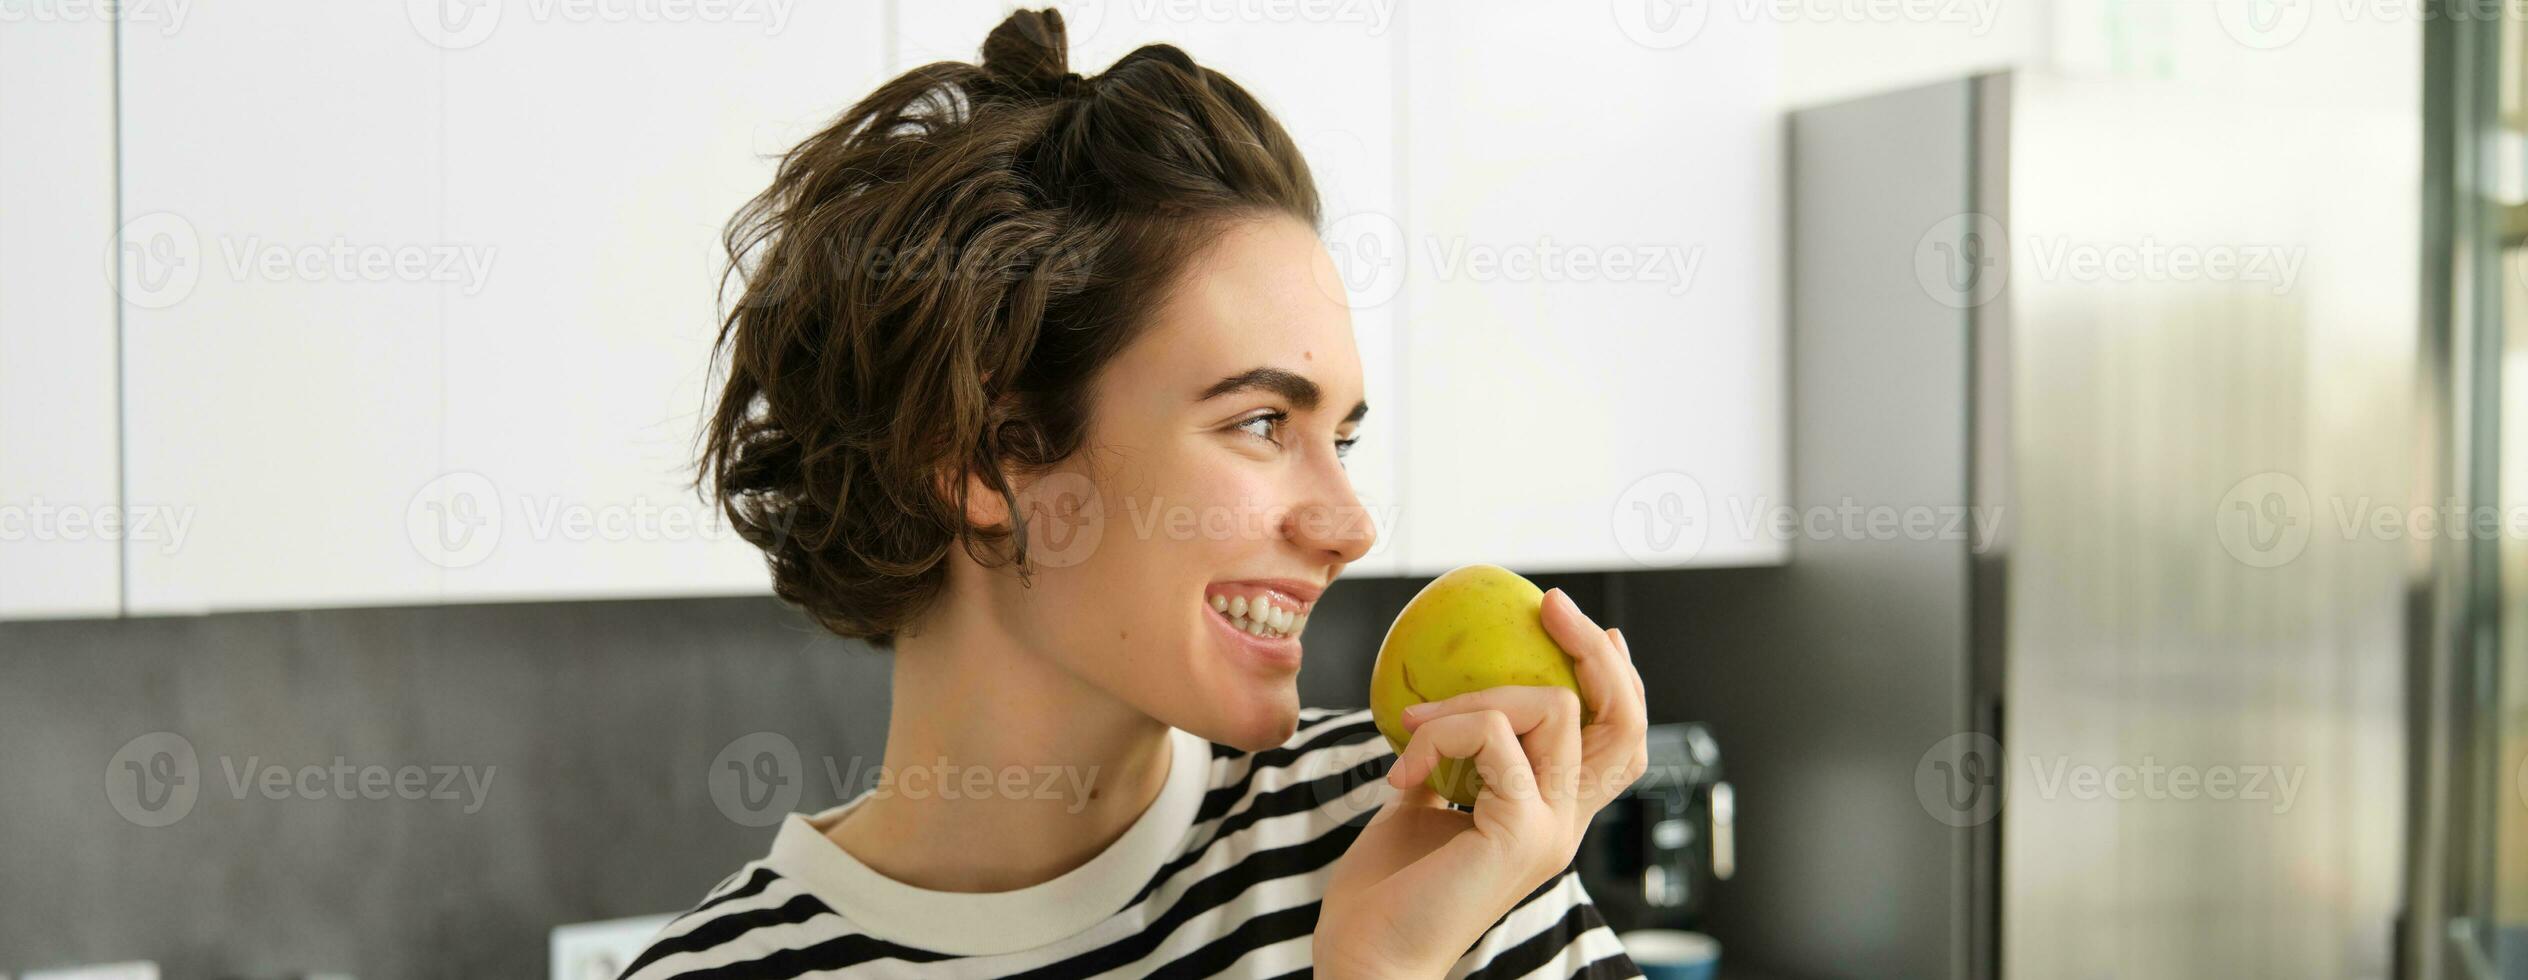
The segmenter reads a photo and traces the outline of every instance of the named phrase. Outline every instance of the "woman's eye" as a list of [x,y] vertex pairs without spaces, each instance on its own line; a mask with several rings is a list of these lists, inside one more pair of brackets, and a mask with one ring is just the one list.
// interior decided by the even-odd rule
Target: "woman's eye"
[[[1238,423],[1233,427],[1279,446],[1279,430],[1290,421],[1286,412],[1274,411],[1254,416]],[[1335,447],[1338,460],[1346,458],[1359,437],[1335,439]]]
[[[1237,424],[1237,428],[1247,431],[1270,443],[1279,444],[1277,436],[1280,426],[1287,422],[1288,416],[1284,413],[1276,411],[1255,416]],[[1267,425],[1267,430],[1261,431],[1249,428],[1261,424]]]

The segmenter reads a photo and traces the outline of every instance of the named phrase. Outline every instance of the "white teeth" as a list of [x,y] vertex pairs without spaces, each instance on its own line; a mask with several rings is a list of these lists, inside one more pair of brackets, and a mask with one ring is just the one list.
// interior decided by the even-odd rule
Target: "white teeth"
[[1289,636],[1304,630],[1308,616],[1291,608],[1281,607],[1265,597],[1255,597],[1211,595],[1207,600],[1208,606],[1228,619],[1233,627],[1261,637],[1276,638]]

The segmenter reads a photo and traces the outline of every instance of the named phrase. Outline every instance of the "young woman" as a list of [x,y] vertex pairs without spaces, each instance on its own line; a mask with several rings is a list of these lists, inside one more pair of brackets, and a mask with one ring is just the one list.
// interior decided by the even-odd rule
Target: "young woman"
[[[1212,975],[1380,977],[1636,975],[1570,868],[1587,820],[1645,764],[1643,694],[1623,641],[1551,592],[1543,624],[1576,661],[1585,692],[1514,686],[1441,702],[1407,717],[1408,747],[1392,752],[1365,713],[1299,708],[1295,683],[1306,622],[1325,589],[1375,538],[1340,460],[1364,421],[1363,377],[1339,277],[1317,237],[1318,197],[1288,135],[1244,89],[1169,45],[1144,46],[1092,79],[1069,72],[1060,15],[1022,10],[989,34],[980,64],[932,63],[888,83],[786,156],[772,185],[732,222],[729,246],[746,288],[722,330],[729,379],[705,437],[704,476],[738,527],[767,552],[777,591],[832,631],[892,650],[894,665],[884,781],[838,808],[787,817],[771,847],[661,932],[627,977]],[[1474,759],[1486,790],[1469,812],[1422,785],[1439,758]]]

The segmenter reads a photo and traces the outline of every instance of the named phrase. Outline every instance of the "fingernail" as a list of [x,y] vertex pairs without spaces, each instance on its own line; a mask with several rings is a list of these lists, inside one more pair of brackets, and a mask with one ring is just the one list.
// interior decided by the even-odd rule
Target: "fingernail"
[[1408,718],[1413,718],[1418,717],[1427,710],[1427,704],[1417,704],[1408,706],[1402,710],[1401,716]]

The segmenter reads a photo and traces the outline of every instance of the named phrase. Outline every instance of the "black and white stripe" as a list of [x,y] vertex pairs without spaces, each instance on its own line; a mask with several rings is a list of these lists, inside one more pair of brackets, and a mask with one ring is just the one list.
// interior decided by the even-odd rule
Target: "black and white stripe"
[[[1303,976],[1309,972],[1310,943],[1328,870],[1393,791],[1381,778],[1395,758],[1365,711],[1303,710],[1297,733],[1281,747],[1251,754],[1213,743],[1207,791],[1178,849],[1119,911],[1074,936],[1040,947],[1002,955],[958,956],[888,941],[860,930],[767,860],[754,862],[712,888],[695,908],[668,924],[624,974],[628,980],[728,980],[814,976],[871,977],[1000,977]],[[1450,977],[1639,977],[1571,870],[1529,894],[1466,954]]]

